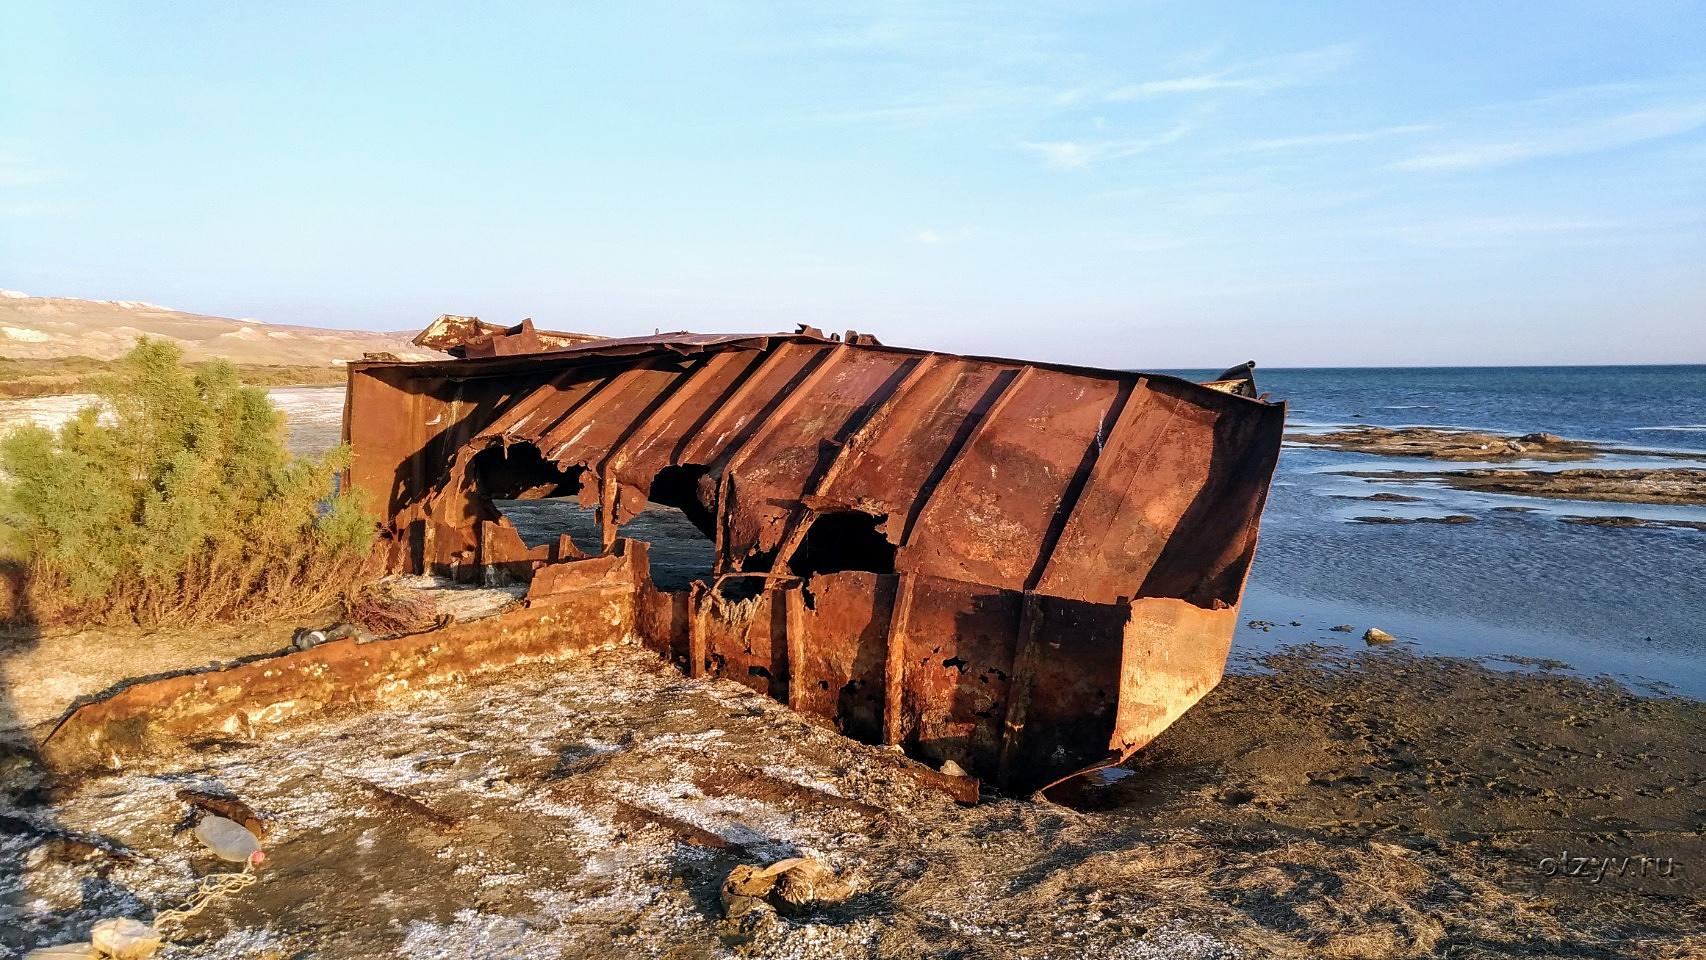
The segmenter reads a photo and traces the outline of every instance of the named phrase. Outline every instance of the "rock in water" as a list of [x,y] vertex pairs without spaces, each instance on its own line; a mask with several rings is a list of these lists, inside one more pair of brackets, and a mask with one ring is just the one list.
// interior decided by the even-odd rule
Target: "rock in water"
[[1340,624],[1330,628],[1332,632],[1350,633],[1354,632],[1354,626],[1349,624]]
[[1397,638],[1393,635],[1381,629],[1371,627],[1363,635],[1364,642],[1370,646],[1377,645],[1385,645],[1394,643]]

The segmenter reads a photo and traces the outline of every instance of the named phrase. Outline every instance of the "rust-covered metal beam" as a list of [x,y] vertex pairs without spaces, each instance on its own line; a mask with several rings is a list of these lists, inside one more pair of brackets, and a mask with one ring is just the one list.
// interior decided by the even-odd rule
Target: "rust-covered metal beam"
[[900,574],[898,580],[887,632],[884,672],[883,743],[887,745],[901,744],[906,734],[906,720],[904,709],[907,649],[916,580],[911,574]]
[[800,498],[800,505],[789,519],[782,535],[775,562],[778,566],[787,567],[815,518],[828,509],[855,509],[859,504],[837,502],[830,493],[842,472],[861,459],[873,436],[890,426],[895,410],[937,366],[937,355],[927,355],[917,360],[892,392],[878,399],[866,412],[863,420],[845,441],[838,443],[830,462],[812,482],[809,491]]

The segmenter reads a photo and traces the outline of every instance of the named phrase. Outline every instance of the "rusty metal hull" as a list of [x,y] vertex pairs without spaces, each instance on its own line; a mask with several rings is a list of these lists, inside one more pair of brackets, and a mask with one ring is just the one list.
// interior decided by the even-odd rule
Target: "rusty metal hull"
[[[480,358],[428,363],[366,362],[351,365],[345,430],[355,453],[349,479],[381,505],[393,570],[533,579],[535,595],[549,595],[557,568],[610,548],[651,499],[682,508],[716,544],[710,581],[673,594],[639,584],[634,621],[647,642],[698,675],[726,676],[834,723],[848,735],[961,766],[1009,789],[1028,790],[1143,747],[1221,678],[1282,432],[1283,407],[1167,376],[950,355],[882,346],[867,337],[824,338],[813,331],[794,335],[678,335],[600,340],[550,351]],[[572,495],[597,508],[604,542],[527,549],[492,500]]]

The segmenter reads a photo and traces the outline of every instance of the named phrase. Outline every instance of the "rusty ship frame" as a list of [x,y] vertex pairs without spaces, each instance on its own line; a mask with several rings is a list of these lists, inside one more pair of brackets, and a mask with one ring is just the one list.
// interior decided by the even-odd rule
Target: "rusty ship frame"
[[[1283,428],[1284,407],[1249,397],[1248,383],[1198,384],[1170,376],[946,354],[881,345],[869,336],[827,337],[806,327],[792,335],[666,334],[507,354],[502,332],[472,342],[474,356],[437,363],[362,362],[350,367],[346,433],[355,453],[350,479],[386,506],[391,569],[472,579],[500,574],[534,580],[533,596],[546,596],[558,565],[617,550],[624,526],[654,501],[682,509],[715,544],[712,578],[681,591],[656,590],[640,570],[634,624],[643,640],[699,676],[724,676],[833,723],[847,735],[960,767],[1011,789],[1030,789],[1141,749],[1221,678]],[[603,543],[527,548],[494,499],[570,496],[596,509]]]
[[[416,340],[453,356],[423,363],[376,357],[349,365],[344,432],[353,454],[346,481],[367,492],[382,519],[381,562],[390,573],[434,574],[467,583],[525,582],[526,602],[503,615],[376,643],[346,640],[233,668],[154,681],[74,712],[43,747],[64,767],[117,766],[126,755],[215,732],[242,733],[419,689],[622,643],[644,643],[697,677],[723,677],[748,686],[867,743],[893,745],[934,767],[952,761],[975,778],[1021,793],[1131,756],[1216,685],[1224,669],[1283,431],[1284,406],[1257,398],[1247,367],[1204,385],[1174,376],[942,353],[884,345],[865,334],[677,334],[609,339],[443,317]],[[653,584],[646,545],[622,530],[653,503],[680,509],[713,546],[711,570],[681,590]],[[599,536],[529,547],[497,501],[569,497],[595,511]]]

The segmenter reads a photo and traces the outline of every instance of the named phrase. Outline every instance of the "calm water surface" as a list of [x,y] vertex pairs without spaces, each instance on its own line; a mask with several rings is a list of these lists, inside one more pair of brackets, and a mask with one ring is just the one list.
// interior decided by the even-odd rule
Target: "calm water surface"
[[[1273,621],[1271,630],[1241,629],[1237,644],[1247,652],[1300,641],[1359,644],[1362,627],[1381,626],[1427,652],[1557,659],[1587,673],[1658,682],[1693,696],[1706,696],[1706,533],[1691,530],[1615,529],[1562,523],[1560,516],[1609,515],[1706,520],[1706,508],[1590,503],[1458,492],[1424,485],[1371,482],[1338,475],[1349,470],[1436,469],[1468,466],[1287,445],[1281,457],[1244,608],[1245,618]],[[1624,447],[1698,452],[1701,462],[1614,456],[1589,464],[1499,464],[1549,469],[1643,465],[1706,468],[1706,367],[1495,368],[1394,370],[1258,370],[1259,387],[1288,402],[1292,429],[1362,424],[1455,426],[1518,433],[1542,431]],[[1470,514],[1477,522],[1459,525],[1378,525],[1353,522],[1356,515],[1440,516]],[[1362,503],[1352,499],[1385,490],[1425,498],[1414,504]],[[1329,631],[1340,622],[1357,626],[1354,636]],[[1533,508],[1525,514],[1497,510],[1515,506]]]

